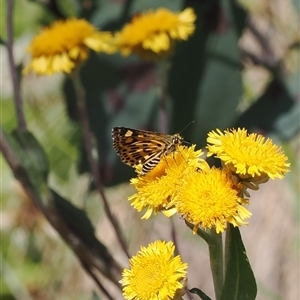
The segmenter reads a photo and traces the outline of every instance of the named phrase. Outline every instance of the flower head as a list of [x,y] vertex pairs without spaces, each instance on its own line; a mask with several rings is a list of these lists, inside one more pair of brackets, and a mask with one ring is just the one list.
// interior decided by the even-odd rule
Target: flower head
[[[195,145],[188,148],[183,146],[178,146],[177,151],[163,157],[155,168],[144,175],[131,179],[131,183],[137,191],[136,193],[128,198],[132,202],[132,206],[139,211],[145,208],[148,208],[145,214],[142,218],[146,219],[150,217],[153,212],[156,213],[170,208],[169,204],[170,200],[176,192],[179,178],[180,178],[187,168],[197,168],[202,160],[199,158],[202,154],[202,150],[195,151]],[[137,171],[142,167],[138,166]]]
[[23,71],[27,73],[32,70],[38,74],[48,75],[59,72],[63,72],[70,73],[78,63],[88,58],[89,48],[97,52],[103,51],[104,52],[111,53],[115,51],[111,44],[112,36],[110,32],[100,32],[92,25],[85,20],[81,19],[71,19],[67,20],[54,22],[51,26],[46,28],[38,35],[33,39],[28,49],[32,56],[32,60],[28,66]]
[[233,172],[245,179],[251,177],[255,178],[258,177],[260,181],[267,177],[272,179],[277,178],[282,178],[288,171],[289,163],[287,163],[287,159],[280,147],[276,146],[270,138],[266,139],[263,135],[252,133],[253,134],[248,134],[246,129],[238,129],[227,130],[223,133],[219,130],[213,131],[208,134],[207,142],[211,145],[206,146],[209,151],[208,155],[215,155]]
[[136,15],[129,24],[126,25],[115,37],[115,45],[120,50],[123,55],[128,55],[133,52],[139,55],[143,58],[153,58],[168,55],[172,49],[173,43],[178,40],[187,40],[194,31],[196,26],[194,24],[196,17],[192,8],[187,8],[183,11],[179,13],[175,13],[165,8],[160,8],[155,11],[151,10],[142,14]]
[[157,241],[150,244],[146,247],[141,247],[141,250],[137,254],[130,259],[130,269],[125,269],[123,270],[121,283],[123,287],[123,295],[125,299],[132,300],[165,300],[174,299],[175,295],[184,288],[186,280],[186,274],[187,264],[182,262],[180,256],[174,256],[174,244],[171,242]]
[[217,233],[224,231],[228,222],[236,226],[247,224],[244,219],[248,218],[251,214],[244,206],[248,201],[242,198],[238,195],[242,186],[232,182],[226,171],[215,168],[210,168],[208,164],[203,162],[200,170],[196,171],[190,168],[185,173],[181,180],[177,193],[171,203],[174,205],[178,213],[190,223],[194,225],[193,231],[196,232],[198,227],[207,228],[215,228]]

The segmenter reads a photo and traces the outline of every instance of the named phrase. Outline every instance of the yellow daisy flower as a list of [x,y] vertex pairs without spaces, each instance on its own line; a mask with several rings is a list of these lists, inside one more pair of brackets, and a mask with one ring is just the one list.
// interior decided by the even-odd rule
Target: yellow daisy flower
[[183,11],[179,13],[173,12],[165,8],[160,8],[155,11],[151,10],[142,14],[136,15],[129,24],[126,25],[120,32],[115,35],[115,45],[125,57],[133,52],[146,59],[164,56],[169,54],[175,41],[180,40],[187,40],[194,31],[195,27],[194,23],[196,19],[196,16],[192,8],[187,8]]
[[274,144],[270,138],[266,139],[263,135],[252,133],[253,134],[248,134],[246,129],[239,129],[225,130],[224,134],[218,129],[215,131],[211,131],[208,135],[207,141],[210,145],[207,146],[209,151],[208,156],[215,155],[234,173],[238,174],[242,179],[246,179],[250,177],[256,178],[260,181],[265,181],[266,177],[273,179],[276,178],[282,178],[289,171],[288,169],[290,165],[287,161],[287,159],[280,147]]
[[[177,151],[162,158],[156,167],[144,175],[141,175],[136,178],[131,179],[131,183],[137,191],[136,193],[128,198],[128,200],[133,202],[131,204],[136,210],[140,211],[146,208],[147,210],[142,219],[148,219],[153,213],[156,214],[160,211],[168,210],[170,211],[164,213],[169,216],[176,211],[172,211],[169,205],[170,200],[174,195],[176,191],[179,179],[188,167],[195,169],[200,165],[202,159],[198,158],[204,153],[201,150],[195,151],[195,144],[188,148],[181,145],[177,147]],[[141,165],[137,167],[138,174],[142,167]]]
[[244,220],[252,215],[243,205],[249,201],[238,196],[242,185],[232,182],[226,171],[215,168],[210,168],[206,162],[202,162],[201,170],[196,171],[190,168],[185,173],[181,178],[177,193],[171,202],[175,207],[178,213],[190,223],[194,225],[193,231],[195,234],[200,225],[203,229],[211,228],[215,228],[217,233],[223,232],[226,228],[228,222],[236,226],[247,224]]
[[29,46],[28,51],[31,53],[32,59],[29,65],[25,68],[23,72],[26,73],[30,72],[31,70],[38,74],[44,75],[48,75],[59,72],[70,73],[78,63],[87,59],[90,49],[99,52],[111,53],[115,51],[111,44],[112,38],[111,33],[98,31],[95,27],[85,20],[81,19],[71,19],[67,20],[54,22],[50,27],[45,28],[41,33],[34,38]]
[[146,247],[141,247],[141,250],[129,260],[130,264],[130,269],[125,269],[123,270],[121,283],[123,287],[123,295],[126,300],[159,300],[182,299],[178,297],[179,294],[184,295],[183,290],[186,283],[187,264],[182,262],[179,255],[174,257],[175,245],[171,242],[157,241],[150,244]]

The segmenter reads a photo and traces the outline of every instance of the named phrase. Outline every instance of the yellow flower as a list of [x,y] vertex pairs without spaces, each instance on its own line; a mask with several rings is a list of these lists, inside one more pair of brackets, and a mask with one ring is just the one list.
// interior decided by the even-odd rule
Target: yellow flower
[[172,242],[157,241],[150,244],[146,247],[141,247],[141,250],[129,260],[130,264],[130,269],[125,269],[123,270],[121,283],[123,287],[123,295],[126,300],[162,300],[175,299],[176,295],[183,291],[186,283],[186,274],[187,264],[182,262],[179,255],[174,257],[174,251],[175,247]]
[[165,8],[160,8],[155,11],[152,10],[135,16],[130,23],[125,26],[115,37],[115,44],[122,54],[126,56],[133,52],[139,55],[143,58],[152,58],[158,56],[165,56],[169,54],[172,49],[174,41],[181,40],[187,40],[194,31],[195,27],[194,23],[196,19],[196,16],[192,8],[187,8],[183,11],[179,13],[175,13]]
[[288,171],[289,163],[287,163],[287,159],[280,147],[274,144],[270,138],[266,139],[263,135],[252,133],[253,134],[248,134],[246,129],[227,130],[223,133],[218,129],[209,133],[208,136],[207,141],[210,145],[207,146],[209,151],[208,156],[215,155],[234,173],[238,174],[242,179],[246,179],[250,177],[256,178],[261,181],[265,181],[267,177],[272,179],[277,178],[282,178]]
[[49,27],[45,28],[41,33],[34,38],[29,46],[28,51],[31,53],[32,59],[29,65],[22,72],[27,73],[32,70],[37,74],[48,75],[59,72],[63,72],[70,73],[78,63],[87,59],[89,53],[89,49],[99,52],[101,51],[109,53],[115,52],[111,44],[112,36],[110,32],[100,32],[92,25],[85,20],[81,19],[70,19],[63,21],[58,21],[54,23]]
[[[202,160],[199,157],[203,154],[201,150],[195,151],[195,144],[190,147],[178,146],[177,151],[168,155],[163,157],[155,168],[144,175],[141,175],[136,178],[131,179],[131,183],[138,192],[128,198],[132,202],[131,204],[136,210],[140,211],[145,208],[148,208],[142,219],[148,219],[152,213],[156,214],[160,211],[170,209],[169,204],[170,200],[176,192],[178,181],[187,168],[191,168],[196,169]],[[142,166],[137,166],[137,170],[138,172]],[[170,216],[173,211],[165,214]]]
[[244,220],[252,215],[243,205],[249,201],[238,196],[242,186],[236,183],[232,182],[226,171],[215,168],[210,168],[206,162],[202,162],[201,170],[196,171],[190,168],[185,173],[180,182],[177,193],[171,203],[174,205],[178,213],[190,223],[194,225],[193,232],[195,233],[200,225],[204,229],[211,228],[215,228],[217,233],[223,232],[226,228],[228,222],[236,226],[247,224]]

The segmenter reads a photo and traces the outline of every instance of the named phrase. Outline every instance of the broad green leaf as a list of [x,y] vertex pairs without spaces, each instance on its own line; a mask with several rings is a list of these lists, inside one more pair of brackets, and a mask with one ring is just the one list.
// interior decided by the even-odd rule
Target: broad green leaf
[[175,131],[179,131],[192,120],[195,120],[195,124],[186,130],[185,136],[200,147],[203,145],[208,131],[217,128],[226,128],[232,123],[235,116],[235,112],[243,93],[241,73],[241,62],[238,43],[246,14],[234,1],[227,0],[223,1],[197,1],[192,4],[197,16],[196,30],[191,38],[187,41],[178,45],[173,58],[169,81],[169,92],[172,97],[174,119],[172,121]]
[[91,249],[95,253],[103,260],[108,264],[113,261],[113,259],[105,246],[96,238],[95,234],[95,230],[92,224],[85,211],[76,207],[70,202],[61,196],[57,193],[51,189],[52,198],[56,209],[73,233]]
[[299,129],[299,102],[295,101],[297,90],[299,84],[297,76],[291,79],[287,82],[283,82],[281,79],[275,78],[269,83],[264,92],[255,102],[252,106],[239,116],[234,125],[234,127],[244,127],[250,130],[256,129],[258,128],[263,131],[283,139],[291,138]]
[[227,233],[227,249],[228,257],[226,269],[225,280],[224,285],[222,291],[220,300],[252,300],[256,298],[257,290],[256,281],[247,256],[246,253],[239,230],[231,225]]
[[14,129],[11,135],[12,148],[13,147],[20,160],[20,162],[34,181],[40,179],[46,182],[49,171],[49,165],[46,154],[41,146],[31,132],[27,130],[23,131],[19,129]]

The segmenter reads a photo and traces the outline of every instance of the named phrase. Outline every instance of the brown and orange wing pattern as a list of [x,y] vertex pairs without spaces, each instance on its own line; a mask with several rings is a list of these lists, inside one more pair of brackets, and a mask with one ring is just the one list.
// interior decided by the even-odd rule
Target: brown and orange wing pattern
[[139,130],[123,127],[113,127],[112,132],[113,146],[122,161],[132,167],[134,167],[139,164],[143,164],[142,172],[146,173],[155,167],[163,156],[175,149],[175,144],[181,144],[183,140],[178,134],[173,135],[169,135],[157,132]]

